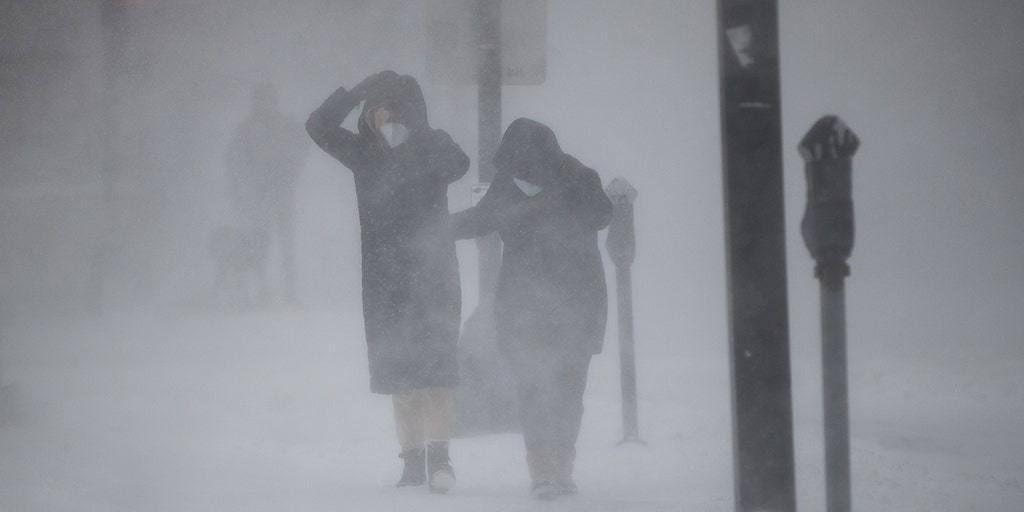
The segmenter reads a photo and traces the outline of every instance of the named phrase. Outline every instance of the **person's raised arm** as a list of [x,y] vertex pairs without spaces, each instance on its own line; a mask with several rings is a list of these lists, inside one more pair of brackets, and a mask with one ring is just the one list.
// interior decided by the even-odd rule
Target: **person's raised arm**
[[393,72],[385,71],[368,77],[350,91],[341,86],[326,99],[322,105],[311,113],[305,124],[307,132],[317,145],[347,166],[351,168],[351,164],[356,158],[360,145],[356,134],[340,126],[343,121],[365,97],[367,90],[379,81],[392,75],[398,76]]

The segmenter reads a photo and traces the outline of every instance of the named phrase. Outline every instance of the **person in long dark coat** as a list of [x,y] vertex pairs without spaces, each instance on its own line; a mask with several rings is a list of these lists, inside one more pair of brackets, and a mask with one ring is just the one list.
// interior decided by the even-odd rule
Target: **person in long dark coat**
[[578,492],[572,477],[575,448],[583,411],[582,399],[591,357],[602,350],[607,314],[607,292],[597,233],[610,223],[613,207],[596,172],[562,151],[553,132],[546,126],[530,119],[517,119],[507,128],[493,161],[499,172],[477,205],[453,215],[453,229],[458,239],[478,237],[497,230],[504,246],[494,305],[498,348],[516,375],[521,420],[534,497],[545,499]]
[[[461,294],[454,240],[448,226],[447,186],[467,173],[470,160],[446,132],[429,127],[422,91],[413,77],[388,71],[372,75],[349,91],[339,87],[309,118],[305,128],[316,143],[353,172],[361,228],[363,309],[368,350],[371,392],[392,395],[397,429],[406,468],[398,486],[428,484],[433,491],[445,492],[455,481],[448,454],[448,441],[455,427],[453,389],[458,383],[456,351],[461,315]],[[356,134],[339,125],[362,102],[363,106]]]

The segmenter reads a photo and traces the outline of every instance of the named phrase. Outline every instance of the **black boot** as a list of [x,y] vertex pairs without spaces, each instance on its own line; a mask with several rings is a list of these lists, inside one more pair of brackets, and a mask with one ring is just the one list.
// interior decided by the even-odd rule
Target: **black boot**
[[401,478],[396,485],[398,487],[415,486],[423,485],[426,481],[425,448],[421,447],[404,451],[399,456],[405,463],[403,473]]
[[447,493],[455,484],[455,476],[448,450],[449,444],[447,441],[432,441],[427,444],[427,473],[429,477],[429,487],[432,493]]

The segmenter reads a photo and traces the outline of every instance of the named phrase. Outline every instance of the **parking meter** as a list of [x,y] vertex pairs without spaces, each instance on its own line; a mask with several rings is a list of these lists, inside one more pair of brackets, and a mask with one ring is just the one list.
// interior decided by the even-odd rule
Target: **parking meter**
[[848,390],[847,373],[844,278],[850,273],[846,260],[851,254],[854,241],[854,226],[851,193],[851,160],[859,145],[857,136],[836,116],[825,116],[815,123],[799,144],[799,150],[806,164],[805,170],[808,186],[808,199],[801,230],[806,244],[816,262],[815,274],[820,283],[821,302],[823,401],[824,406],[825,436],[826,510],[830,512],[849,512],[851,508]]
[[620,365],[620,376],[622,393],[623,437],[621,443],[643,443],[639,436],[635,352],[633,320],[631,267],[635,257],[636,247],[633,206],[637,193],[634,187],[622,178],[616,178],[607,187],[605,191],[614,206],[605,246],[616,267],[616,282],[618,313]]
[[852,251],[854,240],[854,227],[851,184],[851,165],[852,157],[859,147],[859,138],[836,116],[824,116],[815,123],[799,144],[799,151],[805,162],[805,171],[807,183],[807,203],[801,226],[802,235],[812,257],[817,263],[815,274],[817,278],[832,282],[843,279],[850,272],[846,262]]

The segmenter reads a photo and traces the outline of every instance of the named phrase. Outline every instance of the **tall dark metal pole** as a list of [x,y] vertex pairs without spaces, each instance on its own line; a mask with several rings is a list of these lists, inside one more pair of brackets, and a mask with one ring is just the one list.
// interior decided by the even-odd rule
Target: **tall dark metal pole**
[[723,170],[733,412],[735,495],[737,512],[792,511],[796,509],[792,422],[781,139],[779,77],[778,17],[776,0],[718,0]]
[[[493,158],[501,139],[502,110],[501,105],[502,64],[501,59],[501,0],[477,0],[478,49],[478,113],[479,155],[478,164],[479,182],[490,183],[497,172],[493,164]],[[500,264],[500,242],[496,233],[476,239],[479,251],[480,303],[484,306],[492,303],[496,289],[498,271]]]

